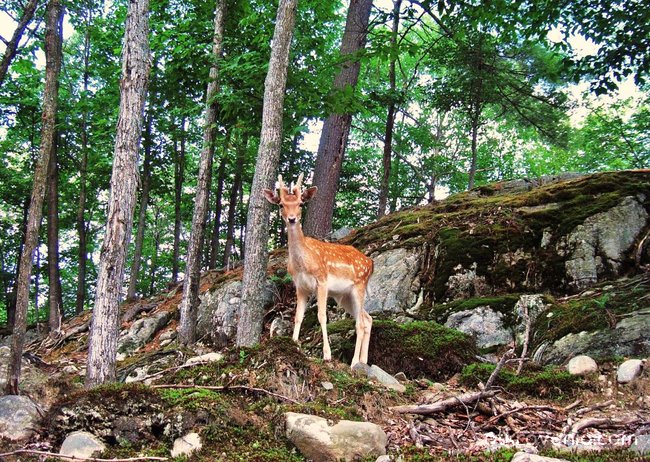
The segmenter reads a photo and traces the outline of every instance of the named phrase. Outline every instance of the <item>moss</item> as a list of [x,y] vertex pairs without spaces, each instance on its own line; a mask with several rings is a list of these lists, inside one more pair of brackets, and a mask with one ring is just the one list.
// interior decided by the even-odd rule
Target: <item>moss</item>
[[[447,328],[435,322],[417,321],[401,324],[386,320],[374,320],[369,348],[368,363],[375,364],[391,373],[403,372],[410,377],[425,377],[435,380],[443,380],[460,371],[465,364],[472,360],[477,351],[475,344],[471,337],[456,330]],[[354,350],[354,335],[348,335],[354,332],[353,321],[347,319],[329,325],[328,329],[330,333],[348,334],[340,353],[344,361],[350,361]]]
[[510,327],[514,326],[517,320],[514,311],[514,307],[520,297],[520,294],[506,294],[506,295],[487,297],[478,297],[458,300],[447,303],[437,303],[434,307],[421,310],[420,315],[438,322],[443,322],[453,313],[474,309],[480,307],[490,307],[491,309],[504,315],[505,326]]
[[432,452],[432,450],[427,448],[418,448],[414,446],[402,447],[401,457],[410,462],[509,462],[517,451],[516,449],[507,448],[503,448],[493,451],[487,451],[482,453],[462,454],[453,454],[443,451]]
[[[514,371],[508,368],[502,368],[494,384],[502,387],[507,391],[515,393],[523,393],[533,397],[564,398],[572,395],[585,384],[583,378],[571,375],[567,371],[550,366],[543,368],[528,368],[523,370],[521,375],[516,375]],[[479,382],[485,383],[496,368],[493,364],[475,363],[467,366],[461,371],[461,383],[467,386],[476,387]]]

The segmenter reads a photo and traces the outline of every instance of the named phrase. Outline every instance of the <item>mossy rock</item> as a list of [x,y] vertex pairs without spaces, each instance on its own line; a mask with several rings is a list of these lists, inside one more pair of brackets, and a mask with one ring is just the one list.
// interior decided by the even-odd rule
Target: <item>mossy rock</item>
[[428,319],[433,320],[439,323],[444,323],[451,314],[463,311],[472,310],[481,307],[490,307],[492,310],[504,314],[505,327],[514,327],[517,320],[516,314],[514,308],[519,299],[521,294],[506,294],[498,296],[482,297],[476,297],[468,299],[457,300],[447,303],[439,303],[432,307],[428,307],[420,310],[419,316]]
[[[463,366],[472,361],[477,351],[476,345],[471,337],[456,330],[447,328],[435,322],[417,321],[401,324],[386,320],[374,320],[369,347],[368,364],[374,364],[391,373],[403,372],[410,378],[424,377],[433,380],[444,380],[461,370]],[[348,319],[328,325],[328,332],[341,335],[344,339],[342,344],[337,347],[342,360],[347,362],[351,361],[355,345],[354,322]]]
[[[520,375],[516,375],[515,371],[506,367],[500,370],[494,384],[503,388],[508,392],[517,393],[523,393],[533,397],[556,398],[564,398],[572,396],[579,389],[585,386],[584,378],[569,374],[566,370],[550,366],[544,368],[536,367],[525,368]],[[471,387],[476,387],[479,382],[485,383],[496,368],[494,364],[474,363],[463,368],[461,375],[461,384]]]

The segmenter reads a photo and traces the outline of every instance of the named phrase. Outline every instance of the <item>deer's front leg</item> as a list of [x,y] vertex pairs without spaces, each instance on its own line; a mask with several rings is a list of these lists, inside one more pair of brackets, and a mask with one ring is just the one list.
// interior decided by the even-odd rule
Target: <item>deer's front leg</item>
[[318,284],[317,295],[318,315],[318,319],[321,326],[323,341],[323,358],[326,362],[331,360],[331,351],[327,331],[327,286],[325,282]]
[[295,316],[294,320],[293,341],[298,342],[301,325],[303,320],[306,307],[309,295],[309,293],[297,288],[296,291],[297,299],[297,303]]

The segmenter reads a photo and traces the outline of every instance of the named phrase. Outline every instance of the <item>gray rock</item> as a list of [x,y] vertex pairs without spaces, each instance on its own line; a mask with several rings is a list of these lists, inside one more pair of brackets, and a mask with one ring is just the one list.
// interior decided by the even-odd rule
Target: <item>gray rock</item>
[[376,380],[389,389],[397,391],[401,393],[406,392],[406,387],[402,384],[394,377],[390,374],[386,372],[376,365],[372,365],[368,371],[368,377]]
[[352,373],[357,376],[363,377],[367,377],[369,374],[370,368],[367,364],[359,362],[354,365],[351,369]]
[[476,343],[479,348],[486,348],[499,345],[505,345],[511,342],[513,338],[511,331],[505,328],[504,323],[504,315],[491,309],[489,306],[480,306],[470,310],[459,311],[450,315],[445,324],[446,327],[453,328],[473,336],[476,338]]
[[402,313],[415,305],[420,289],[420,283],[418,275],[421,262],[421,250],[409,250],[400,248],[380,253],[373,257],[374,263],[374,271],[368,286],[368,295],[365,305],[366,310],[371,314],[380,313]]
[[271,323],[270,328],[269,327],[271,337],[280,336],[287,336],[291,335],[294,323],[286,319],[282,316],[276,316]]
[[561,240],[558,250],[561,255],[566,255],[565,268],[570,285],[579,290],[594,285],[607,270],[617,272],[625,258],[625,254],[634,243],[639,234],[645,227],[649,217],[648,213],[638,199],[630,196],[623,199],[621,204],[606,211],[587,218],[582,224],[577,226],[571,233]]
[[447,289],[446,294],[447,300],[449,300],[487,295],[491,290],[486,281],[485,277],[477,274],[478,265],[475,261],[469,268],[465,268],[460,264],[454,268],[455,273],[450,276],[446,283]]
[[560,459],[548,457],[540,456],[536,454],[532,454],[524,452],[517,452],[513,457],[510,462],[569,462],[565,459]]
[[35,403],[25,396],[8,395],[0,397],[0,439],[5,438],[12,441],[17,441],[29,438],[33,433],[39,419],[39,412]]
[[217,362],[222,360],[224,356],[222,353],[216,352],[211,352],[206,354],[189,358],[185,363],[185,365],[189,365],[198,364],[204,363]]
[[650,434],[646,434],[642,435],[636,435],[634,443],[630,446],[630,450],[639,455],[645,456],[646,455],[650,455]]
[[78,431],[70,434],[66,437],[60,449],[59,454],[70,457],[81,458],[90,458],[98,455],[106,449],[106,445],[101,440],[91,433],[82,431]]
[[173,447],[171,451],[171,456],[173,457],[186,456],[202,448],[202,444],[200,436],[196,433],[192,432],[176,439],[173,444]]
[[[526,295],[521,295],[514,307],[519,322],[515,329],[516,339],[519,345],[523,344],[526,325],[525,313],[527,311],[531,326],[532,327],[540,314],[544,311],[545,307],[543,294]],[[531,331],[530,335],[532,336],[533,332]]]
[[583,332],[575,334],[569,334],[550,345],[544,346],[534,353],[537,361],[544,364],[561,364],[574,356],[584,354],[594,357],[633,356],[650,356],[650,336],[646,333],[650,332],[650,310],[646,309],[627,314],[625,318],[619,321],[614,329],[605,329],[593,332]]
[[355,422],[343,420],[334,425],[330,425],[326,419],[317,416],[294,413],[285,413],[287,438],[296,446],[305,457],[317,461],[350,461],[370,457],[377,457],[385,454],[385,449],[387,442],[387,437],[383,430],[378,425],[367,422]]
[[337,230],[333,231],[330,235],[330,238],[335,241],[338,240],[342,239],[348,236],[353,230],[352,228],[346,227],[342,227]]
[[584,375],[596,372],[598,371],[598,366],[594,359],[589,356],[585,355],[580,355],[571,359],[568,363],[566,367],[567,371],[572,375]]
[[375,462],[391,462],[392,459],[391,458],[389,455],[382,455],[377,458]]
[[623,384],[631,382],[642,374],[645,363],[644,360],[635,359],[631,359],[624,362],[618,367],[617,372],[617,382]]
[[329,391],[334,389],[334,385],[331,382],[327,381],[323,381],[325,382],[321,382],[321,386],[326,390]]
[[171,313],[163,311],[137,320],[130,326],[128,330],[122,332],[118,341],[118,358],[122,359],[128,356],[151,340],[159,330],[166,326],[171,317]]

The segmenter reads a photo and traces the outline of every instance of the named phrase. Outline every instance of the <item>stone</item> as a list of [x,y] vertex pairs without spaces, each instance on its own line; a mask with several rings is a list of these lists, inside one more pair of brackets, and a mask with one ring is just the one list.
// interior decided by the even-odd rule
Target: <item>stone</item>
[[184,436],[175,439],[171,453],[171,457],[188,456],[193,452],[202,449],[202,444],[201,439],[198,433],[191,432]]
[[224,356],[222,353],[216,352],[210,352],[202,355],[189,358],[185,363],[185,365],[190,365],[206,363],[214,362],[218,362],[222,360]]
[[560,241],[558,249],[561,255],[566,255],[565,269],[568,280],[570,286],[577,289],[583,289],[596,283],[606,272],[611,271],[617,273],[625,258],[625,254],[632,246],[648,221],[649,214],[636,197],[628,196],[623,199],[620,204],[604,212],[596,214],[588,218]]
[[38,409],[35,403],[26,396],[8,395],[0,397],[0,439],[3,438],[13,441],[18,441],[26,439],[33,435],[38,421],[40,417]]
[[455,273],[450,276],[446,283],[447,289],[445,294],[447,300],[475,297],[486,295],[492,290],[487,283],[485,277],[477,274],[478,265],[474,261],[469,268],[464,268],[462,264],[458,264],[454,269]]
[[335,241],[342,239],[348,236],[353,230],[352,228],[346,227],[342,227],[337,230],[333,231],[330,235],[330,238]]
[[289,412],[285,413],[286,423],[286,436],[300,451],[307,458],[316,461],[350,461],[384,455],[387,442],[387,437],[384,431],[378,425],[367,422],[355,422],[343,420],[334,425],[330,425],[326,419],[316,416]]
[[149,366],[150,365],[146,365],[141,367],[136,368],[129,373],[125,378],[125,383],[141,382],[148,374]]
[[523,345],[526,326],[526,318],[525,313],[527,311],[531,327],[531,339],[533,334],[532,327],[540,314],[545,310],[544,295],[542,294],[523,294],[519,299],[515,305],[514,310],[518,318],[519,322],[515,329],[516,338],[518,345]]
[[120,355],[119,358],[125,358],[154,338],[156,333],[166,326],[171,317],[171,313],[164,311],[136,320],[126,331],[121,332],[118,342],[117,350]]
[[596,362],[590,356],[584,355],[580,355],[571,359],[568,363],[566,367],[567,371],[572,375],[584,375],[596,372],[598,371],[598,366]]
[[634,441],[630,447],[630,450],[639,455],[643,456],[650,455],[650,434],[645,434],[643,435],[637,435]]
[[460,311],[450,315],[445,323],[446,327],[453,328],[472,336],[476,338],[476,343],[479,348],[487,348],[495,346],[510,344],[513,338],[511,331],[504,326],[504,315],[491,309],[489,306],[480,306],[473,309]]
[[99,455],[106,449],[106,445],[97,437],[91,433],[81,431],[77,431],[68,435],[65,439],[60,449],[59,454],[70,457],[79,458],[91,458]]
[[405,382],[409,380],[404,372],[399,372],[394,375],[394,376],[397,380],[401,382]]
[[330,382],[326,381],[325,382],[321,382],[321,386],[326,390],[329,391],[334,389],[334,385]]
[[402,384],[394,377],[390,374],[386,372],[376,365],[372,365],[368,371],[368,377],[376,380],[384,386],[389,389],[397,391],[401,393],[406,392],[406,387]]
[[635,359],[631,359],[624,362],[618,367],[617,372],[617,382],[623,384],[631,382],[642,374],[645,363],[644,360]]
[[368,285],[368,295],[366,299],[365,308],[370,314],[385,313],[404,313],[416,304],[420,288],[419,271],[422,257],[420,249],[410,249],[399,248],[386,251],[373,257],[374,265],[374,271]]
[[392,459],[391,458],[389,455],[382,455],[377,458],[375,462],[391,462]]
[[287,336],[291,335],[294,324],[293,322],[286,319],[282,316],[276,316],[272,321],[269,329],[270,333],[270,337],[281,336]]
[[364,363],[359,362],[354,365],[351,369],[352,373],[357,376],[362,377],[367,377],[369,374],[370,366]]
[[542,456],[536,454],[532,454],[524,452],[517,452],[513,457],[510,462],[569,462],[565,459],[560,459]]
[[76,366],[72,365],[68,365],[68,366],[63,367],[62,372],[66,374],[76,374],[80,371],[79,370]]

